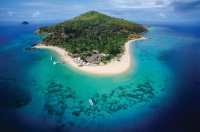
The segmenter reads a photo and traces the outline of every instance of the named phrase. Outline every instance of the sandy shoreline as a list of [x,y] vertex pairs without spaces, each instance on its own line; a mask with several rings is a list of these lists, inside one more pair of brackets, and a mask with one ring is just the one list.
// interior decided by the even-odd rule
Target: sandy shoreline
[[[130,40],[125,43],[125,50],[124,55],[120,58],[120,62],[115,59],[114,61],[110,62],[107,64],[103,66],[85,66],[79,67],[78,64],[74,63],[72,58],[68,56],[66,51],[63,49],[58,47],[52,46],[46,46],[41,44],[33,47],[38,48],[50,49],[55,51],[59,54],[60,54],[64,62],[65,60],[66,64],[68,64],[72,66],[78,70],[94,74],[102,74],[109,75],[120,74],[126,72],[130,67],[131,65],[133,68],[137,65],[136,64],[134,56],[131,60],[130,51],[130,44],[135,41],[146,39],[148,38],[143,37],[139,39]],[[62,62],[59,63],[62,64]],[[133,63],[130,62],[132,61]]]

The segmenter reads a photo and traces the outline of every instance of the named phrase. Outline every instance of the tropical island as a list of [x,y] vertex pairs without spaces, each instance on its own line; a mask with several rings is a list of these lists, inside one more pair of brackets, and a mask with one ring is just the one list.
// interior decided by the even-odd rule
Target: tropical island
[[[146,39],[140,34],[148,31],[145,26],[128,21],[123,19],[111,17],[101,13],[95,11],[91,11],[80,15],[72,19],[52,26],[42,27],[36,30],[34,34],[48,34],[48,36],[42,40],[39,44],[34,47],[39,48],[49,48],[54,50],[61,54],[64,60],[72,65],[76,67],[82,65],[81,70],[99,74],[118,74],[123,72],[127,70],[131,64],[130,59],[129,46],[130,42],[142,39]],[[101,68],[110,66],[113,71],[113,68],[120,64],[124,60],[124,63],[129,63],[123,68],[118,68],[123,70],[119,72],[115,72],[116,70],[112,72],[105,70],[107,68]],[[113,62],[119,62],[111,66]],[[126,55],[127,53],[128,59],[122,59],[127,58]],[[96,66],[94,67],[88,67],[89,66]]]
[[27,21],[23,21],[22,24],[29,24]]

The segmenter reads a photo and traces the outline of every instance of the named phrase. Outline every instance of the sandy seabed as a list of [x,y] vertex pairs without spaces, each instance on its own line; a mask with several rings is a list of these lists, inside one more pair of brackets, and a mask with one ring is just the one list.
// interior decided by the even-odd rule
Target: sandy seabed
[[133,39],[126,42],[125,45],[125,51],[123,55],[120,59],[120,61],[117,61],[117,59],[113,60],[105,65],[101,66],[85,66],[79,67],[77,63],[73,62],[73,58],[72,58],[66,54],[68,52],[61,48],[53,46],[46,46],[43,44],[41,44],[41,43],[36,46],[33,47],[38,48],[50,49],[55,51],[59,54],[60,54],[63,60],[63,61],[72,66],[76,69],[82,71],[94,74],[100,74],[111,75],[120,74],[126,72],[130,67],[135,68],[136,64],[135,58],[134,55],[131,59],[130,50],[130,44],[135,41],[146,39],[148,38],[143,37],[138,39]]

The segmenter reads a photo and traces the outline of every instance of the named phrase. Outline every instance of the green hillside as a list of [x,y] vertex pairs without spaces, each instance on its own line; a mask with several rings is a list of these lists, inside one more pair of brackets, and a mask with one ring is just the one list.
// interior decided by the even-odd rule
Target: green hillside
[[126,41],[131,38],[139,38],[141,33],[149,31],[141,25],[127,21],[122,19],[111,17],[101,13],[95,11],[91,11],[80,15],[71,20],[60,23],[53,26],[43,27],[40,28],[35,31],[35,34],[51,34],[42,40],[43,44],[57,46],[64,48],[68,51],[73,53],[77,53],[83,55],[82,53],[91,53],[93,49],[103,53],[110,55],[105,58],[108,60],[111,58],[124,51],[123,47]]

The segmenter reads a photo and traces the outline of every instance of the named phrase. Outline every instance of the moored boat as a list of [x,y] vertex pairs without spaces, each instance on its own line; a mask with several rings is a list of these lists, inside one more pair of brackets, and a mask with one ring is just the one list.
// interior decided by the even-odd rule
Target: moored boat
[[93,103],[92,99],[89,99],[89,101],[90,105],[94,105],[94,101]]
[[58,64],[59,62],[54,61],[53,64],[54,65]]

